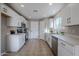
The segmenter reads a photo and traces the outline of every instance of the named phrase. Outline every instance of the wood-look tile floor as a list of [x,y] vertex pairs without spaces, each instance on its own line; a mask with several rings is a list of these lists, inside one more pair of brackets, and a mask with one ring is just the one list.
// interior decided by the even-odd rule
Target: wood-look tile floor
[[10,53],[6,55],[8,56],[53,56],[53,54],[51,50],[48,46],[46,42],[42,40],[38,39],[34,39],[32,40],[28,40],[21,50],[19,52],[15,53]]

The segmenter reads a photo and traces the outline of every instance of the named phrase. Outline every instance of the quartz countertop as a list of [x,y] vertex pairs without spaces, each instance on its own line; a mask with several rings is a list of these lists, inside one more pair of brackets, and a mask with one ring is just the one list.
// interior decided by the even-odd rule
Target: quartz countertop
[[57,38],[66,42],[74,46],[75,46],[79,45],[79,38],[77,37],[64,35],[52,34],[50,35],[56,37],[57,37]]

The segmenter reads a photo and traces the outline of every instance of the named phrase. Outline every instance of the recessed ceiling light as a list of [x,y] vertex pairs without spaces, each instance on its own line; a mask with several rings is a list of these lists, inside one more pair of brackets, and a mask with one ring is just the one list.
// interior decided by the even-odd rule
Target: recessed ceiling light
[[53,3],[49,3],[50,7],[52,4]]
[[23,3],[22,5],[21,3],[21,7],[24,7]]
[[31,18],[31,16],[28,17]]

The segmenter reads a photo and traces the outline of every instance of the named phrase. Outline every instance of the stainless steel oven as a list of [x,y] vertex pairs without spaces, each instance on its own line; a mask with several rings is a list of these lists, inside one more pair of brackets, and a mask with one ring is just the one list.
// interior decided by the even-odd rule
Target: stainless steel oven
[[17,29],[17,33],[23,33],[22,27],[18,27]]
[[56,55],[57,57],[58,53],[58,38],[57,38],[53,36],[52,37],[52,48],[54,55]]

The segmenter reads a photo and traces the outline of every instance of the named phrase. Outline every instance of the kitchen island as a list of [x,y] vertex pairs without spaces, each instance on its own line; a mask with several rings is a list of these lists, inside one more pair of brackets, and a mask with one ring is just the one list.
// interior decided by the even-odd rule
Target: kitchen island
[[25,33],[21,33],[17,34],[12,34],[8,35],[7,40],[7,51],[11,52],[15,52],[19,51],[22,46],[24,45],[25,41]]

